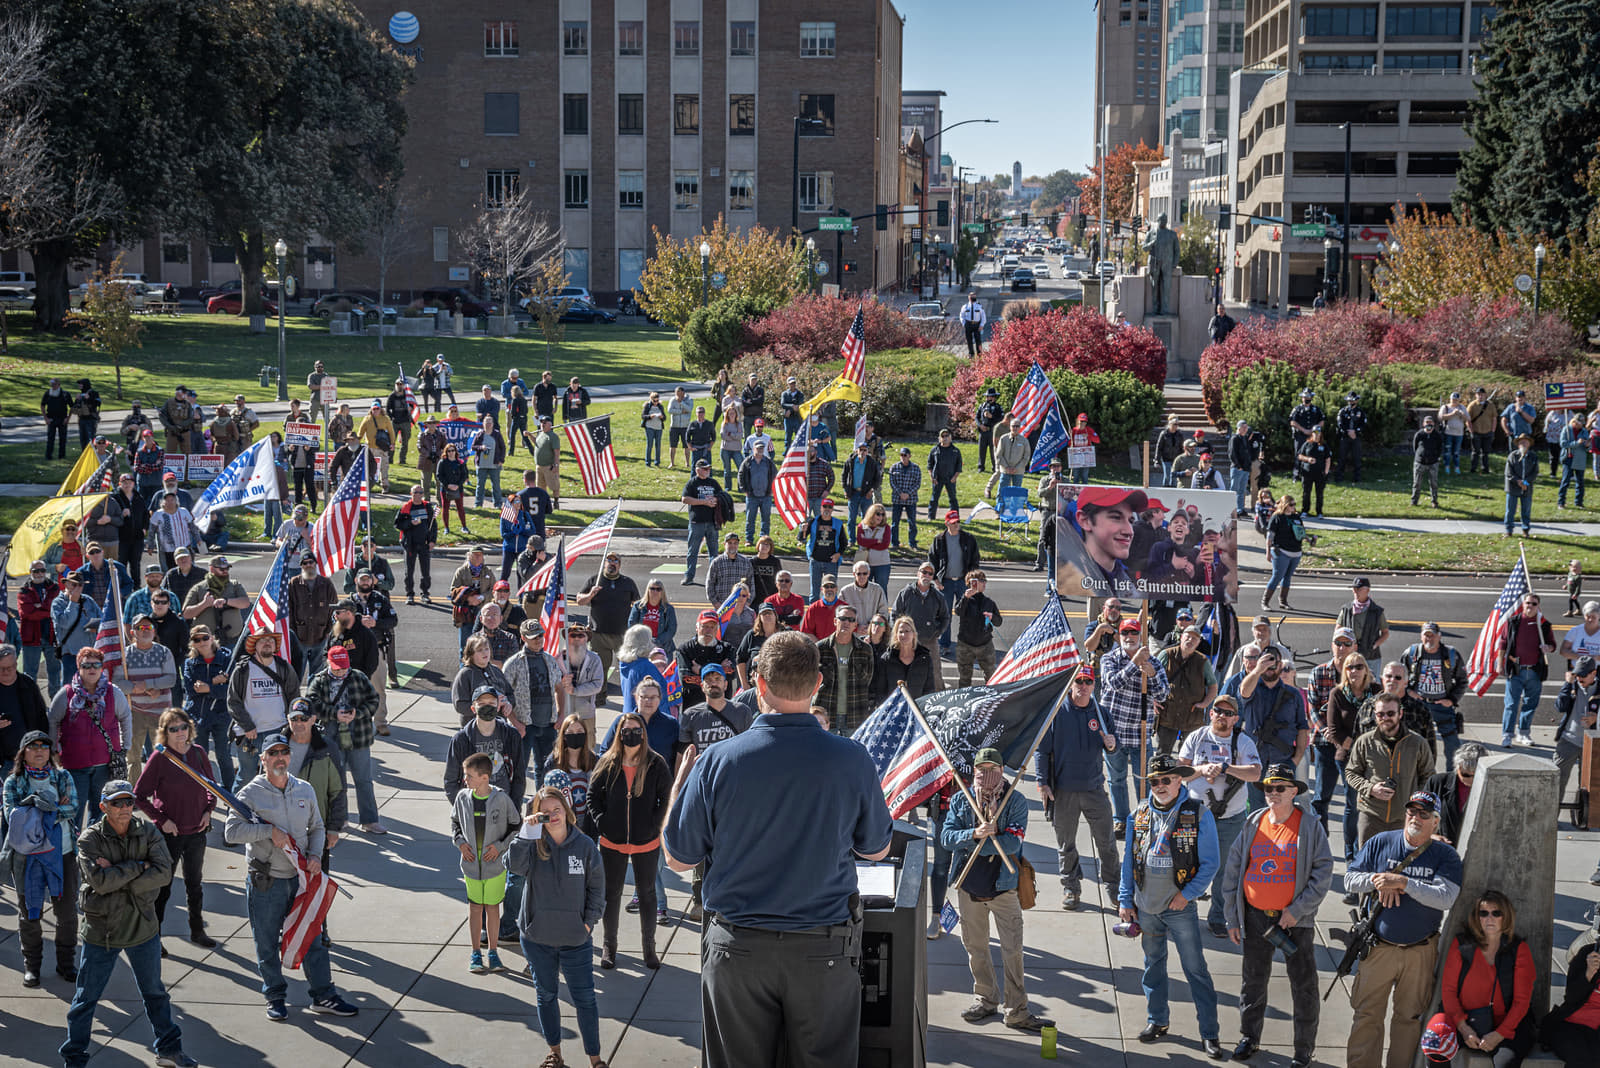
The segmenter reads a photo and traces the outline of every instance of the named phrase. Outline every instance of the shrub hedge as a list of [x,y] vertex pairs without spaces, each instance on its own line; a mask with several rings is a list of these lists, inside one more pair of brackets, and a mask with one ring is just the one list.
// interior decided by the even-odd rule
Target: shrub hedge
[[1406,408],[1399,383],[1383,369],[1375,369],[1358,376],[1346,376],[1323,371],[1303,372],[1284,362],[1268,362],[1241,369],[1228,377],[1224,392],[1225,423],[1230,429],[1240,418],[1265,436],[1267,461],[1284,467],[1292,462],[1292,441],[1288,415],[1299,402],[1300,390],[1310,387],[1315,393],[1316,403],[1325,411],[1327,440],[1332,444],[1336,438],[1335,417],[1349,391],[1358,392],[1369,423],[1362,441],[1374,446],[1391,445],[1403,440],[1406,432]]
[[[1045,373],[1056,391],[1069,427],[1080,411],[1089,414],[1091,424],[1101,436],[1101,450],[1120,455],[1131,445],[1146,439],[1151,428],[1160,421],[1165,405],[1162,388],[1144,382],[1124,371],[1098,372],[1083,376],[1060,368]],[[999,404],[1009,410],[1026,373],[1012,373],[983,381],[978,391],[980,397],[989,388],[997,389]],[[965,416],[969,423],[974,413],[969,411]]]
[[707,378],[713,378],[718,370],[730,364],[744,339],[747,322],[764,316],[773,309],[769,300],[746,295],[740,295],[716,300],[692,313],[684,327],[680,341],[681,352],[687,366]]

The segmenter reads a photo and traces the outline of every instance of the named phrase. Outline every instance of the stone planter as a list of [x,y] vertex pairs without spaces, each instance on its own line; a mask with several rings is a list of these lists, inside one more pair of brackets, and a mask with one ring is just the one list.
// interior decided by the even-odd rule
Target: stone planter
[[435,328],[434,322],[431,318],[417,317],[403,317],[398,319],[395,325],[399,336],[412,337],[425,337],[433,335]]
[[936,432],[950,425],[948,405],[943,403],[928,403],[925,407],[925,417],[924,430],[930,432]]
[[486,319],[486,331],[489,336],[498,337],[514,337],[517,333],[518,322],[514,316],[491,316]]
[[334,317],[329,320],[329,331],[331,336],[350,336],[350,325],[347,319],[339,317]]

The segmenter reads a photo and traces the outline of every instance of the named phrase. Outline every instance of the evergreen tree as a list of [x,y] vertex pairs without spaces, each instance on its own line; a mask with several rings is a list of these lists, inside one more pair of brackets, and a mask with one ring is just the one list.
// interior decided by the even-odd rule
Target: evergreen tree
[[1600,8],[1590,0],[1501,0],[1477,66],[1482,82],[1467,127],[1473,143],[1462,157],[1454,203],[1482,230],[1549,234],[1562,241],[1569,232],[1581,230],[1596,201],[1585,182],[1585,170],[1600,141],[1600,54]]

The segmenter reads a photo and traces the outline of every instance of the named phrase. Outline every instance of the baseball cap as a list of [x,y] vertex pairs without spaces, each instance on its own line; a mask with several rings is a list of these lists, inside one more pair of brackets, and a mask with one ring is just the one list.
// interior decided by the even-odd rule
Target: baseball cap
[[726,677],[726,672],[720,664],[714,663],[708,663],[701,668],[700,675],[703,678],[712,674],[717,674]]
[[231,568],[231,563],[225,555],[213,555],[209,561],[209,566],[215,568]]
[[328,648],[326,655],[327,662],[334,667],[342,669],[348,668],[350,663],[349,652],[343,645],[333,645]]
[[1440,810],[1440,801],[1434,793],[1425,790],[1412,793],[1406,803],[1406,808],[1417,807],[1425,810],[1430,814],[1437,814]]
[[1583,676],[1591,674],[1595,672],[1597,668],[1596,658],[1586,655],[1578,658],[1575,662],[1572,670],[1574,675],[1579,676]]
[[543,629],[541,623],[536,619],[526,619],[520,624],[519,631],[520,635],[524,638],[542,637]]
[[758,417],[753,421],[753,426],[758,427],[764,427],[765,423],[764,419]]
[[1356,633],[1352,628],[1344,627],[1340,627],[1335,630],[1332,637],[1336,641],[1343,639],[1354,643],[1357,639]]
[[1095,674],[1091,666],[1087,664],[1080,664],[1074,675],[1074,679],[1085,679],[1092,680],[1095,678]]
[[1423,1030],[1420,1042],[1420,1049],[1429,1064],[1442,1065],[1450,1063],[1459,1051],[1458,1032],[1448,1016],[1441,1012],[1434,1015]]
[[494,686],[485,684],[475,688],[472,695],[473,702],[486,695],[493,696],[499,699],[500,693]]
[[1193,634],[1198,637],[1203,637],[1204,635],[1202,630],[1197,626],[1192,624],[1182,629],[1182,634]]
[[275,733],[265,737],[262,741],[261,746],[261,752],[265,754],[280,746],[286,749],[292,749],[289,739],[281,733]]
[[1436,634],[1442,633],[1440,626],[1437,622],[1429,621],[1423,624],[1421,628],[1421,633],[1425,633],[1432,632]]
[[953,521],[960,521],[960,516],[959,511],[955,509],[949,509],[943,517],[946,522]]
[[312,551],[307,551],[302,553],[300,558],[300,562],[302,565],[309,564],[316,564],[316,558]]
[[1192,610],[1188,608],[1182,608],[1178,610],[1175,618],[1179,620],[1186,619],[1192,620],[1196,618]]
[[834,505],[834,501],[830,498],[823,498],[820,502],[820,507],[825,507],[832,508]]
[[1004,761],[999,750],[990,746],[977,751],[973,763],[975,768],[985,764],[991,764],[1003,767]]
[[297,698],[292,702],[287,714],[289,719],[310,718],[314,716],[315,712],[309,700],[305,698]]
[[185,546],[180,546],[174,553],[174,559],[181,558],[192,558],[192,553],[190,549]]
[[1142,626],[1137,619],[1129,619],[1123,621],[1118,628],[1120,633],[1126,633],[1131,632],[1136,633],[1142,630]]
[[1351,589],[1362,588],[1370,588],[1370,581],[1363,575],[1352,580]]
[[1253,620],[1253,625],[1264,624],[1270,626],[1271,622],[1270,617],[1265,614],[1258,614]]
[[163,574],[164,572],[159,563],[153,563],[145,565],[144,574]]
[[1238,708],[1237,700],[1232,695],[1224,694],[1220,694],[1213,701],[1211,707],[1214,711],[1219,705],[1224,706],[1232,711],[1237,712]]
[[700,612],[697,618],[698,621],[711,621],[715,622],[719,621],[718,614],[714,611],[708,609]]
[[109,801],[121,797],[134,797],[133,785],[126,780],[119,779],[106,782],[101,791],[101,801]]
[[510,583],[506,580],[499,580],[494,585],[493,589],[497,591],[502,589],[509,590],[510,588]]
[[911,448],[904,446],[899,449],[899,455],[906,456],[911,455]]
[[1106,508],[1126,503],[1135,511],[1144,511],[1148,505],[1148,495],[1142,490],[1138,489],[1098,486],[1090,486],[1079,491],[1077,499],[1080,508],[1087,506]]

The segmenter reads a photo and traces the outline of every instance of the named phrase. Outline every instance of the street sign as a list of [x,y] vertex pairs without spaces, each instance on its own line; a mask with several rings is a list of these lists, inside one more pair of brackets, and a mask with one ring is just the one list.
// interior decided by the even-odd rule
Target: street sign
[[968,223],[963,225],[963,230],[967,232],[983,232],[986,226],[980,222],[976,223]]
[[296,296],[297,288],[297,282],[295,276],[289,275],[284,279],[283,288],[287,298],[292,300]]
[[712,288],[719,289],[724,288],[726,284],[726,275],[722,272],[715,272],[710,275],[710,284]]
[[336,403],[338,382],[336,376],[324,375],[320,382],[320,402],[324,405],[332,405]]
[[822,231],[849,231],[853,225],[852,217],[820,217],[818,225],[818,229]]
[[1319,239],[1325,237],[1327,229],[1323,224],[1313,223],[1309,224],[1291,224],[1290,229],[1290,236],[1296,238],[1310,238]]
[[1519,292],[1527,293],[1531,291],[1535,282],[1532,277],[1525,273],[1519,273],[1514,280],[1515,286]]
[[912,243],[920,243],[922,240],[922,226],[913,226],[911,229],[911,239]]
[[829,271],[829,264],[825,261],[819,261],[815,266],[815,272],[819,277],[827,275]]

